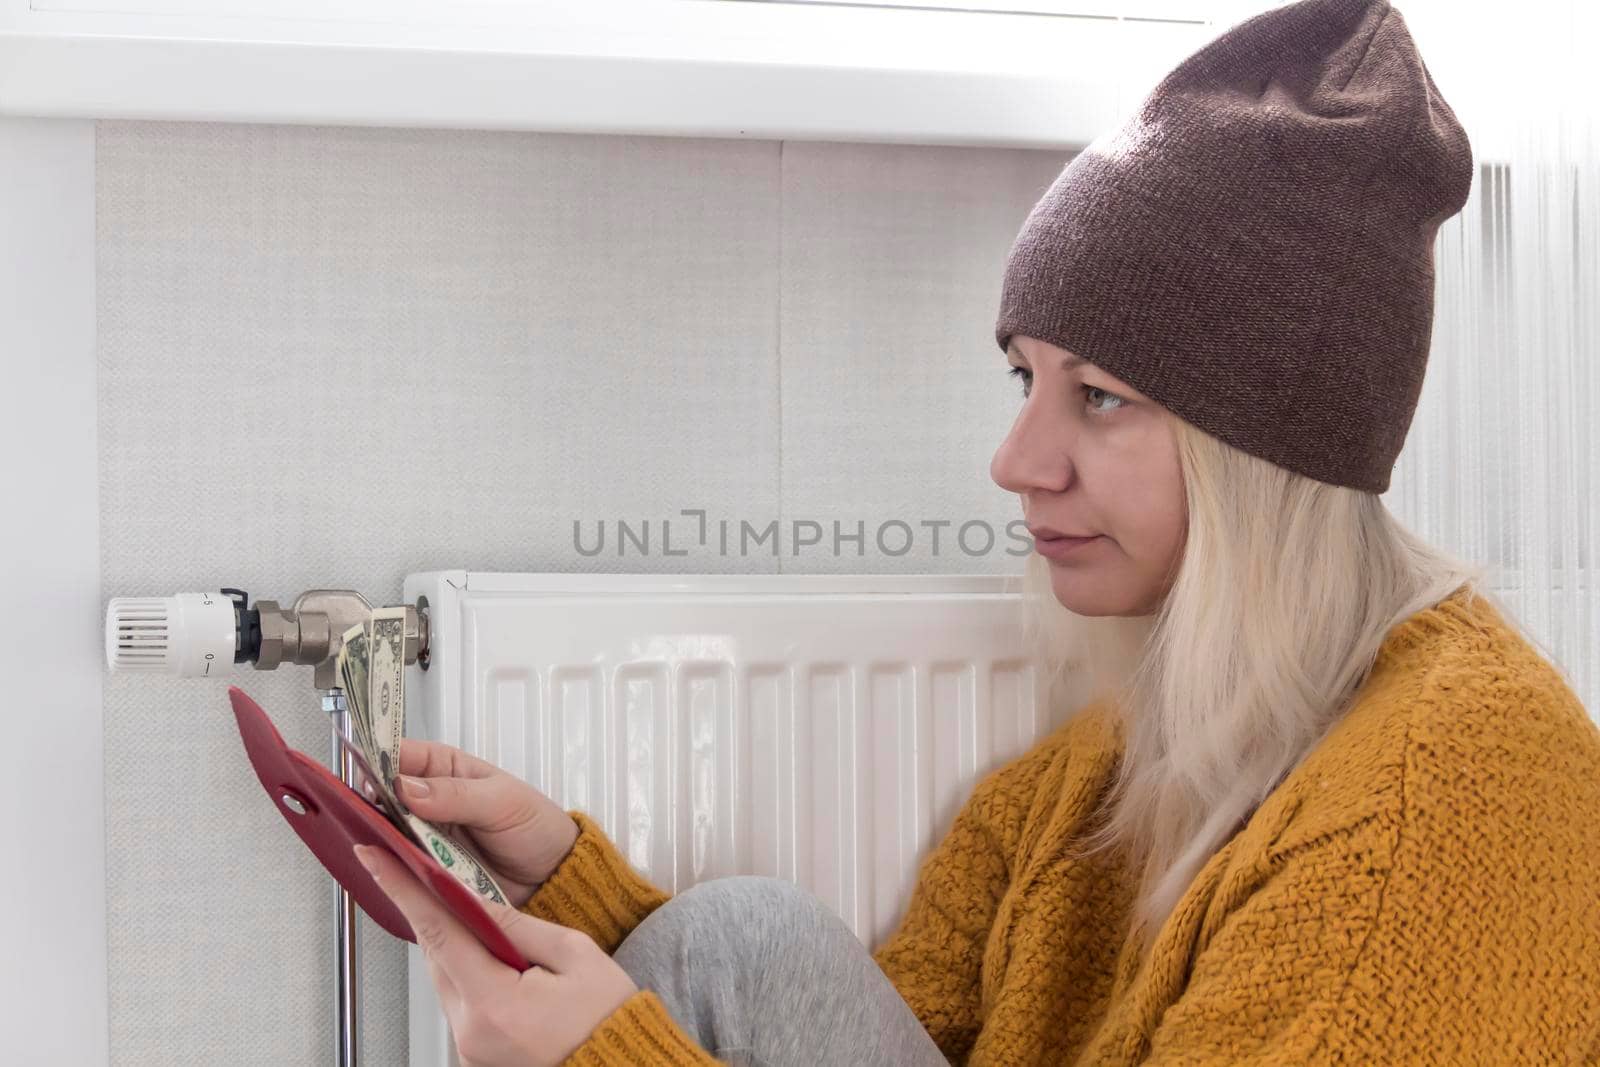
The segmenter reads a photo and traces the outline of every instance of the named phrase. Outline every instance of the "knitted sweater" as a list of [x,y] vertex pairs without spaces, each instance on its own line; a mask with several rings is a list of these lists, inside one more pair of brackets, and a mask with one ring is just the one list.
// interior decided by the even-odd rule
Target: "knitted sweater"
[[[1100,704],[1082,710],[1024,754],[980,778],[943,839],[923,862],[904,917],[873,956],[952,1063],[1014,1065],[1510,1064],[1600,1064],[1600,730],[1556,671],[1486,602],[1458,594],[1392,628],[1353,706],[1197,875],[1157,935],[1148,960],[1125,948],[1134,879],[1113,860],[1061,858],[1108,782],[1120,750],[1114,720]],[[642,876],[585,812],[571,812],[581,831],[571,853],[524,907],[528,913],[586,931],[610,953],[668,894]],[[567,1064],[717,1064],[675,1021],[656,994],[642,989],[597,1027]]]

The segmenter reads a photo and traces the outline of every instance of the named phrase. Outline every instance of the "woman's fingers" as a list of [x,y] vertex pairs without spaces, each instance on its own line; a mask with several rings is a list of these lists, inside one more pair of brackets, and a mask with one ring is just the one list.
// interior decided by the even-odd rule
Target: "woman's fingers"
[[587,958],[600,950],[591,937],[584,932],[541,919],[497,902],[486,902],[486,907],[512,943],[535,966],[559,975],[571,972]]
[[[535,797],[525,785],[509,775],[500,775],[490,778],[438,777],[413,780],[403,775],[398,780],[401,798],[421,816],[430,820],[463,825],[487,832],[504,830],[530,822],[536,814]],[[418,792],[418,785],[425,787],[426,792]]]
[[424,777],[445,776],[472,778],[487,778],[504,772],[493,764],[474,756],[446,743],[406,737],[402,738],[399,751],[400,773]]
[[[457,1018],[461,1006],[461,998],[458,990],[440,962],[431,951],[423,950],[421,955],[437,992],[440,1005],[449,1019]],[[372,872],[376,865],[363,854],[368,846],[357,846],[356,854]],[[395,884],[399,876],[383,874],[376,880],[382,889],[386,880],[391,884]],[[402,875],[416,881],[408,870],[402,870]]]
[[471,932],[433,896],[401,862],[381,847],[356,846],[357,856],[405,918],[425,956],[442,971],[456,996],[473,1001],[492,992],[495,987],[515,978],[517,973],[493,957]]

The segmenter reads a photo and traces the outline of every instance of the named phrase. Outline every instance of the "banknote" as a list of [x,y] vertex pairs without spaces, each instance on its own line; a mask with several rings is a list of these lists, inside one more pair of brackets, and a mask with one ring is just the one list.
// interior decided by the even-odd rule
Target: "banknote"
[[394,778],[399,772],[399,747],[405,732],[404,606],[376,609],[368,620],[344,630],[337,666],[345,690],[351,737],[340,737],[340,746],[356,767],[360,794],[403,834],[434,857],[452,875],[482,897],[507,904],[507,896],[482,863],[457,837],[411,812],[394,788]]
[[371,614],[368,664],[369,684],[368,712],[375,752],[374,766],[389,784],[398,773],[400,741],[404,734],[404,685],[405,679],[404,644],[405,606],[377,608]]
[[413,814],[408,816],[411,831],[422,840],[424,846],[443,867],[469,888],[486,898],[498,903],[510,905],[503,890],[474,855],[458,842],[418,816]]

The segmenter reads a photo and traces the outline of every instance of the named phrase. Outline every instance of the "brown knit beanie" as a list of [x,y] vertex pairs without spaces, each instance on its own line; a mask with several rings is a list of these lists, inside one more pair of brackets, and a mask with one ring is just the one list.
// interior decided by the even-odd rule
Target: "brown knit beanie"
[[1429,348],[1434,300],[1432,246],[1438,226],[1465,205],[1474,168],[1468,138],[1431,79],[1400,14],[1383,0],[1305,0],[1249,18],[1189,57],[1162,79],[1131,120],[1075,155],[1033,209],[1010,249],[995,336],[1003,351],[1017,333],[1075,352],[1222,441],[1310,478],[1378,493],[1384,491],[1414,414]]

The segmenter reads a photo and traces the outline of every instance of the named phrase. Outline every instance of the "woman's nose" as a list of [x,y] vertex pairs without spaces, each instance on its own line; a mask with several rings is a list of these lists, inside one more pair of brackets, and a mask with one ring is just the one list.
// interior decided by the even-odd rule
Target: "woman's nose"
[[1041,490],[1064,491],[1069,477],[1070,465],[1065,441],[1061,439],[1060,428],[1045,425],[1035,412],[1023,410],[991,460],[991,476],[997,485],[1009,492],[1020,494]]

